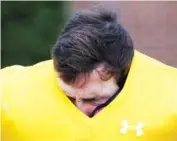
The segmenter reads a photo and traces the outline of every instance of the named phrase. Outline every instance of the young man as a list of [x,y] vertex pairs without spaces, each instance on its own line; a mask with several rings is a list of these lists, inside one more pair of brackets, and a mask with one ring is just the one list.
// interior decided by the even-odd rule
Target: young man
[[1,70],[2,82],[2,141],[15,141],[19,140],[24,141],[38,140],[53,141],[108,141],[177,141],[177,71],[176,69],[161,63],[133,49],[133,42],[127,31],[117,22],[116,14],[107,10],[94,8],[86,11],[82,11],[76,14],[68,21],[53,50],[52,60],[45,61],[29,67],[13,66]]

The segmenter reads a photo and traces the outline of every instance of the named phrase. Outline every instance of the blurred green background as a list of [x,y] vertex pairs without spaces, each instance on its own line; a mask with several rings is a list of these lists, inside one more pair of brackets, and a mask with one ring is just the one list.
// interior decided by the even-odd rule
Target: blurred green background
[[67,2],[57,1],[15,1],[17,2],[11,1],[2,1],[1,4],[1,68],[11,65],[17,64],[24,65],[31,65],[41,61],[51,59],[51,49],[55,43],[63,27],[68,15],[63,11],[66,11],[65,6]]
[[119,19],[118,19],[124,27],[125,27],[132,37],[134,42],[135,48],[142,52],[167,64],[173,66],[177,67],[177,15],[176,17],[177,9],[177,2],[164,1],[160,2],[152,1],[145,2],[147,1],[66,1],[68,2],[60,1],[1,1],[1,54],[2,52],[1,61],[1,67],[17,64],[24,65],[31,65],[44,60],[50,59],[51,49],[55,43],[65,23],[69,16],[73,14],[75,11],[91,7],[91,6],[102,5],[107,8],[115,10],[118,15]]

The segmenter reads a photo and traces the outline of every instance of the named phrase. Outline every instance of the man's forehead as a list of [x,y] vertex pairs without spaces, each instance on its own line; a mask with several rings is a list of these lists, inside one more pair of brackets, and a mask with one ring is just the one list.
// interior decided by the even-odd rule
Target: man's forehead
[[82,92],[83,97],[85,95],[86,97],[86,94],[89,94],[89,96],[94,96],[95,94],[96,93],[102,90],[99,90],[102,84],[98,82],[101,82],[99,81],[93,81],[97,79],[92,79],[89,77],[95,77],[93,76],[89,76],[93,74],[90,74],[88,77],[87,75],[87,78],[84,78],[84,75],[83,77],[79,77],[75,82],[75,84],[69,85],[71,84],[66,84],[63,80],[59,79],[58,78],[58,82],[59,86],[64,90],[65,94],[66,92],[69,96],[74,97],[75,97],[76,94],[80,95]]
[[98,81],[101,83],[100,81],[101,79],[98,73],[94,70],[91,71],[87,73],[82,73],[77,76],[74,82],[74,83],[71,84],[72,87],[78,89],[83,89],[81,88],[85,89],[83,88],[90,86],[88,85],[92,85],[92,83],[94,83]]
[[100,81],[101,83],[102,79],[104,81],[108,80],[113,76],[108,69],[107,65],[104,63],[102,63],[98,65],[97,64],[96,68],[91,71],[87,73],[81,73],[77,76],[75,81],[73,85],[73,87],[77,87],[79,88],[84,87],[84,86],[89,84],[93,81]]
[[85,87],[90,80],[90,77],[92,77],[92,73],[83,73],[79,74],[72,85],[73,88],[81,88]]

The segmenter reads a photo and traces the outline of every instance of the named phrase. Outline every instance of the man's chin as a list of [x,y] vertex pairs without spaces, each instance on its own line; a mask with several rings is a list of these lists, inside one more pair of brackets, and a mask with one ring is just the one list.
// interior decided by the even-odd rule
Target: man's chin
[[95,112],[95,115],[102,111],[103,108],[100,109]]
[[94,113],[85,114],[91,118],[98,114],[98,113],[102,111],[103,108],[101,108]]

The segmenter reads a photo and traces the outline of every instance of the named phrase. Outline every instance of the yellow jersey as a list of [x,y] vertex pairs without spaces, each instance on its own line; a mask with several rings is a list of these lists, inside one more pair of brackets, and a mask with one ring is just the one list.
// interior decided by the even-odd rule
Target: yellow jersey
[[2,141],[177,141],[177,69],[166,65],[135,50],[135,53],[127,79],[123,88],[116,98],[106,107],[92,118],[88,117],[73,105],[58,85],[54,69],[52,60],[42,62],[35,65],[26,67],[15,65],[16,66],[7,67],[1,70],[1,104],[1,119]]

